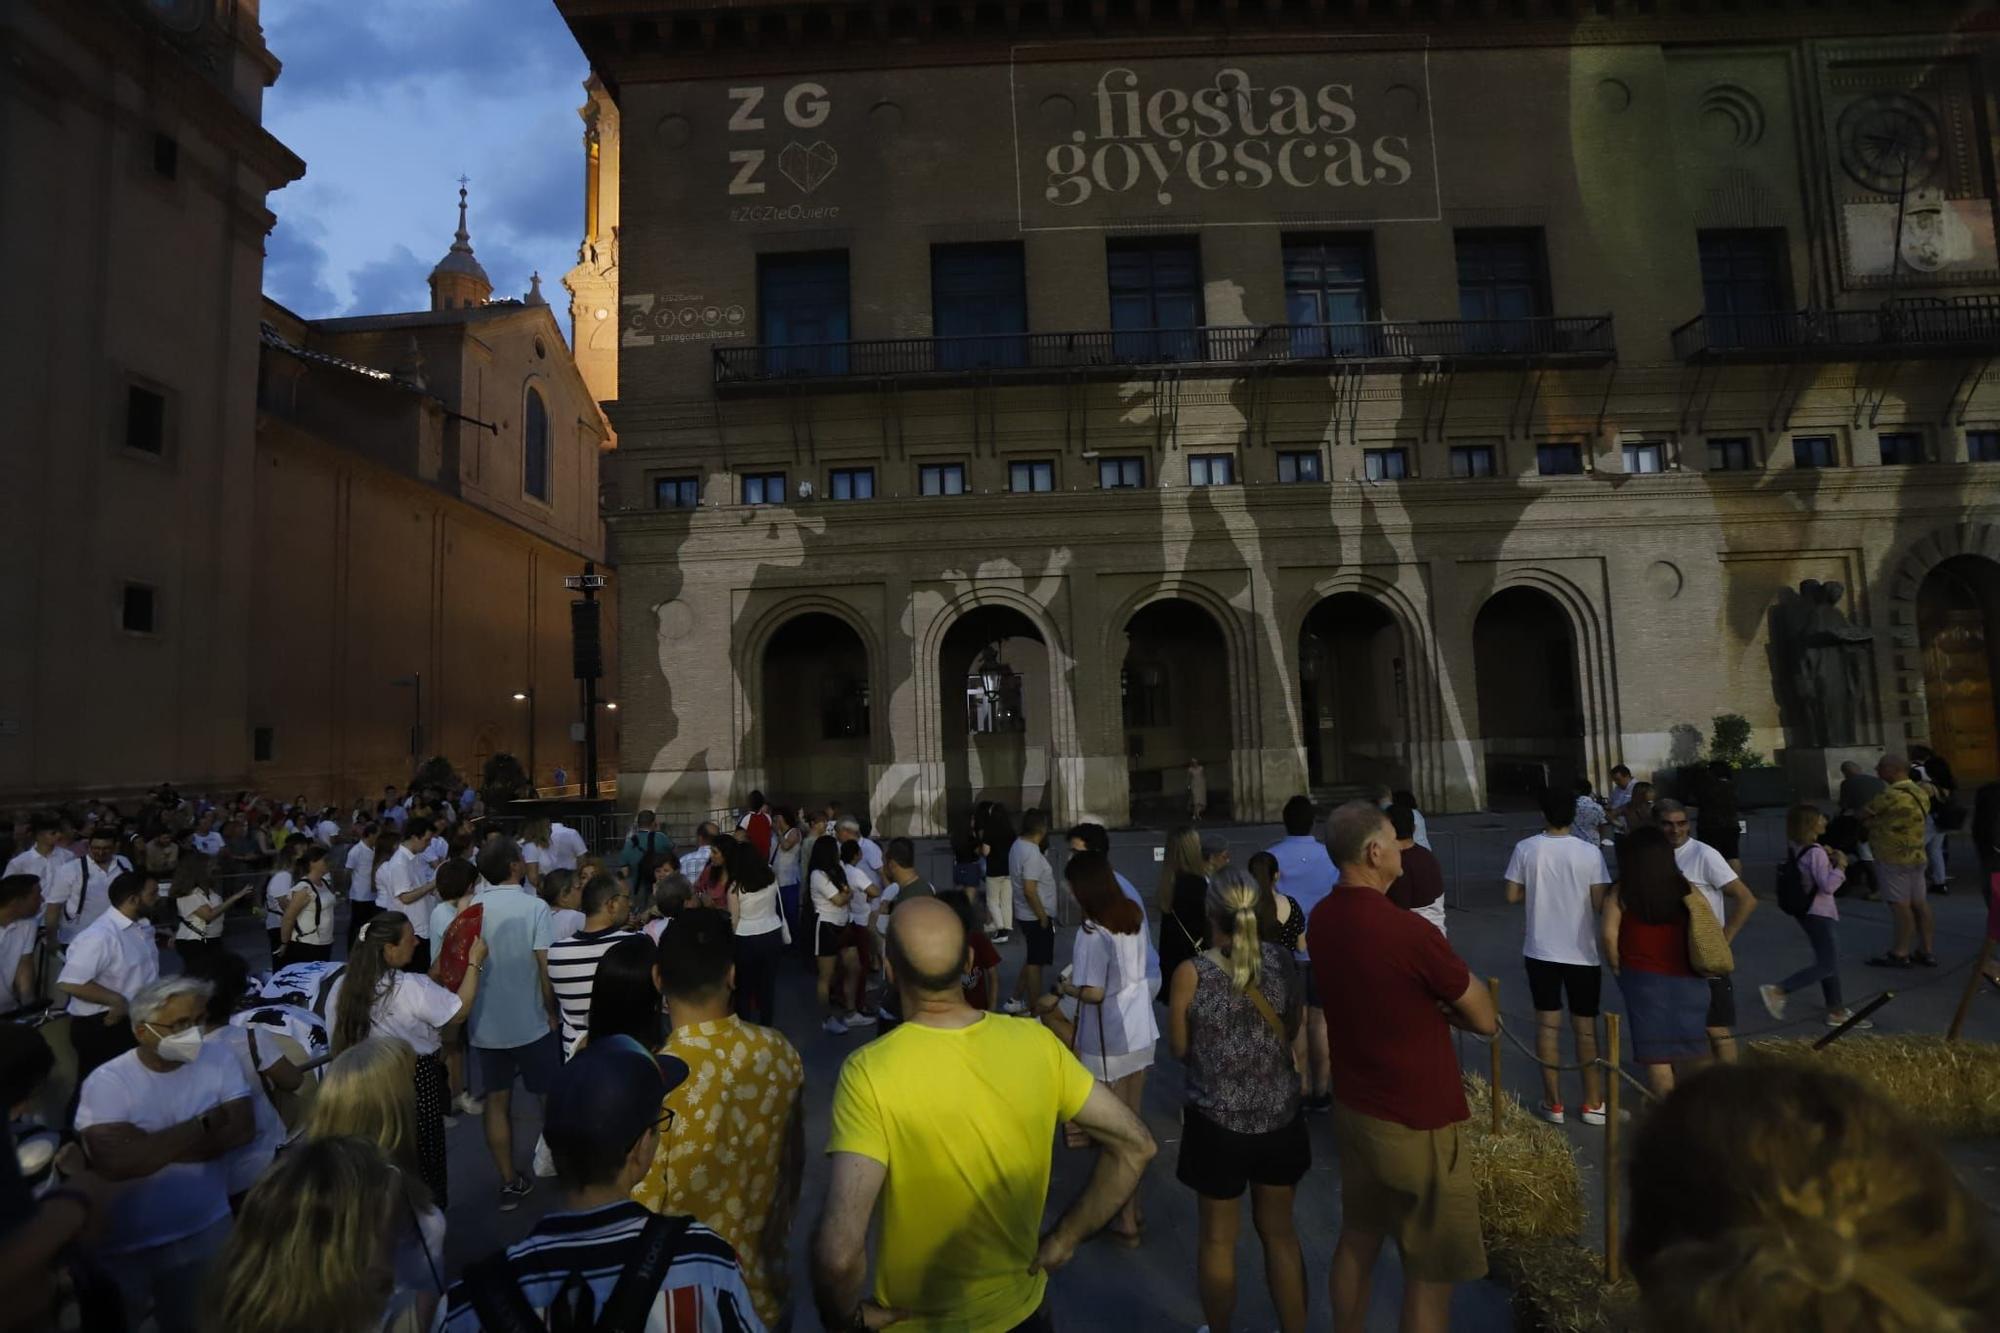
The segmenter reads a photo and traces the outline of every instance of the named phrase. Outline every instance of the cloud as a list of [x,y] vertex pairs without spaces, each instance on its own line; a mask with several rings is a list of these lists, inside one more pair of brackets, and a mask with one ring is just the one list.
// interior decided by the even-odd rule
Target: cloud
[[349,315],[368,315],[426,310],[431,307],[427,279],[436,261],[423,259],[399,242],[393,246],[387,257],[370,261],[354,269],[348,276],[351,298],[345,313]]
[[267,43],[285,64],[279,86],[289,98],[332,99],[400,84],[418,84],[428,89],[476,84],[495,91],[541,84],[577,63],[576,45],[551,0],[267,0],[263,15]]
[[572,115],[566,125],[548,125],[546,120],[521,134],[521,155],[514,157],[491,191],[481,191],[489,201],[479,210],[517,240],[549,241],[573,247],[581,235],[583,220],[584,153],[581,144],[580,123]]
[[263,287],[274,299],[308,319],[331,314],[337,299],[325,279],[328,257],[323,243],[324,227],[310,216],[296,219],[282,214],[267,240]]

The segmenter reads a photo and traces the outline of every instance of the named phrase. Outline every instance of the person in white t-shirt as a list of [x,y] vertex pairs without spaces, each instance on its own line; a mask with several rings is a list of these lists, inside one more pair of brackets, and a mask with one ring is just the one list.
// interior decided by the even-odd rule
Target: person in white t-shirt
[[70,1037],[77,1053],[79,1079],[134,1045],[127,1009],[133,996],[159,977],[158,950],[149,917],[157,901],[157,882],[146,872],[128,872],[114,881],[109,890],[111,908],[77,936],[65,954],[56,989],[66,998],[71,1020]]
[[1562,1016],[1567,1006],[1584,1090],[1581,1114],[1586,1124],[1603,1125],[1606,1118],[1596,1036],[1602,982],[1598,917],[1611,880],[1601,849],[1570,834],[1576,807],[1574,795],[1552,786],[1539,793],[1546,829],[1516,844],[1505,873],[1507,902],[1526,902],[1527,926],[1523,952],[1531,996],[1537,1017],[1537,1056],[1541,1061],[1544,1092],[1539,1114],[1553,1123],[1565,1122],[1558,1072]]
[[220,855],[224,847],[224,837],[215,827],[216,821],[214,813],[204,813],[197,821],[194,832],[189,839],[190,846],[196,851],[212,858]]
[[429,820],[415,818],[408,821],[401,833],[399,844],[387,862],[375,870],[375,902],[378,912],[402,912],[410,923],[416,938],[416,948],[406,963],[406,970],[421,973],[428,971],[431,959],[431,942],[429,938],[431,910],[435,905],[435,871],[420,855],[429,845],[431,834]]
[[35,816],[30,822],[32,845],[6,862],[4,875],[34,874],[40,883],[47,927],[52,931],[58,928],[63,897],[58,881],[60,871],[72,857],[57,844],[61,826],[52,816]]
[[586,918],[581,906],[583,887],[574,869],[546,868],[538,886],[538,894],[551,910],[551,941],[567,939],[583,928]]
[[[1673,847],[1676,865],[1684,879],[1706,899],[1722,926],[1725,939],[1733,941],[1759,904],[1721,851],[1695,838],[1686,807],[1678,800],[1662,798],[1654,803],[1654,816]],[[1732,976],[1709,977],[1711,1000],[1706,1023],[1711,1046],[1717,1058],[1727,1063],[1738,1059],[1738,1046],[1732,1030],[1737,1021]]]
[[93,1071],[81,1086],[75,1122],[92,1165],[108,1179],[125,1182],[98,1248],[103,1270],[121,1289],[128,1323],[138,1328],[149,1308],[160,1333],[194,1333],[199,1326],[204,1271],[230,1234],[227,1156],[251,1143],[255,1135],[254,1091],[234,1056],[224,1046],[205,1044],[200,1026],[211,987],[186,975],[156,980],[131,998],[130,1019],[137,1046]]
[[832,1035],[846,1034],[844,995],[849,977],[858,967],[858,960],[848,934],[854,891],[849,887],[837,839],[823,835],[812,844],[808,854],[808,890],[815,918],[818,999],[826,1015],[822,1029]]
[[348,941],[350,946],[371,917],[376,913],[374,875],[379,850],[386,836],[393,851],[394,831],[375,821],[362,823],[360,839],[348,850],[345,860],[349,906]]
[[869,1005],[866,998],[871,958],[874,953],[873,925],[882,888],[866,871],[863,848],[857,840],[837,842],[844,881],[851,895],[847,905],[848,920],[847,947],[853,951],[852,986],[853,1003],[841,1019],[847,1027],[871,1025],[877,1021],[875,1008]]
[[187,974],[211,986],[201,1026],[204,1044],[229,1050],[252,1087],[256,1132],[251,1142],[225,1158],[227,1186],[233,1210],[240,1208],[242,1198],[263,1174],[290,1136],[270,1096],[270,1091],[294,1092],[303,1085],[304,1072],[291,1062],[275,1028],[262,1025],[238,1025],[231,1022],[233,1015],[252,988],[246,963],[235,952],[224,950],[190,965]]
[[1055,915],[1058,889],[1051,866],[1044,852],[1048,823],[1046,814],[1037,808],[1022,813],[1018,836],[1007,853],[1016,932],[1026,940],[1026,956],[1006,1012],[1019,1015],[1041,994],[1043,968],[1054,964]]
[[296,876],[286,901],[280,923],[279,948],[273,962],[320,961],[330,959],[335,934],[338,899],[331,886],[327,872],[328,850],[323,844],[302,842],[294,864]]
[[8,1015],[37,1000],[36,945],[41,897],[40,881],[32,874],[0,875],[0,1015]]
[[581,858],[589,854],[588,843],[577,830],[559,821],[551,821],[547,846],[547,868],[575,871]]
[[131,861],[116,853],[117,837],[109,831],[96,831],[86,842],[87,854],[62,864],[54,877],[56,886],[54,899],[45,898],[45,904],[59,909],[55,914],[59,941],[66,945],[109,907],[108,889],[113,878],[132,869]]
[[190,857],[181,861],[173,875],[172,892],[177,922],[173,936],[175,950],[186,963],[224,947],[227,910],[256,892],[255,884],[244,884],[226,897],[215,888],[209,878],[209,864],[206,858]]

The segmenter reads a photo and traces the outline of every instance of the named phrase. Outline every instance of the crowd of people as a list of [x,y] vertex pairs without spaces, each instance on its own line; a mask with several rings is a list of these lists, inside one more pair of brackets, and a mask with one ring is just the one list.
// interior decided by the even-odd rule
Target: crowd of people
[[[981,802],[952,841],[950,883],[928,879],[910,837],[875,838],[866,816],[764,800],[676,841],[648,812],[612,847],[544,818],[503,830],[463,790],[394,791],[340,813],[242,798],[211,804],[164,789],[131,818],[104,807],[26,818],[0,884],[0,961],[14,1022],[0,1025],[0,1074],[20,1151],[0,1193],[0,1268],[23,1294],[0,1327],[40,1327],[58,1306],[76,1327],[273,1332],[571,1327],[735,1331],[804,1326],[810,1309],[827,1329],[1052,1330],[1059,1322],[1047,1279],[1093,1236],[1130,1249],[1149,1244],[1139,1185],[1159,1148],[1143,1117],[1149,1075],[1165,1053],[1181,1066],[1174,1179],[1194,1196],[1196,1293],[1210,1333],[1237,1327],[1237,1244],[1246,1192],[1271,1306],[1284,1333],[1305,1329],[1312,1305],[1295,1195],[1315,1155],[1309,1117],[1325,1115],[1341,1171],[1342,1215],[1324,1299],[1338,1330],[1363,1328],[1379,1251],[1397,1249],[1405,1330],[1448,1328],[1453,1287],[1487,1272],[1454,1029],[1492,1038],[1500,1015],[1448,938],[1442,869],[1413,796],[1388,790],[1323,813],[1303,794],[1283,807],[1284,837],[1239,864],[1214,830],[1173,829],[1148,893],[1115,868],[1108,830]],[[1618,769],[1604,798],[1581,786],[1541,794],[1543,829],[1513,849],[1503,887],[1526,911],[1524,951],[1548,1120],[1568,1116],[1557,1071],[1567,1017],[1586,1125],[1607,1120],[1595,1035],[1606,963],[1618,979],[1635,1056],[1662,1097],[1634,1157],[1631,1253],[1654,1327],[1815,1327],[1814,1311],[1866,1312],[1856,1328],[1976,1327],[2000,1317],[2000,1278],[1974,1207],[1930,1146],[1861,1088],[1819,1073],[1738,1067],[1728,947],[1758,904],[1744,883],[1733,807],[1711,787],[1693,814]],[[1839,991],[1835,896],[1858,863],[1899,914],[1886,966],[1926,965],[1925,871],[1948,785],[1885,755],[1877,787],[1844,791],[1834,824],[1811,805],[1791,810],[1779,906],[1799,920],[1814,962],[1759,993],[1775,1015],[1792,993],[1821,984],[1830,1025],[1851,1021]],[[504,1212],[551,1188],[557,1200],[523,1240],[447,1277],[448,1130],[478,1118]],[[804,1059],[777,1027],[781,974],[792,967],[816,980],[818,1041],[847,1041],[824,1144],[808,1145]],[[825,1152],[831,1173],[802,1281],[789,1268],[808,1150]],[[1088,1182],[1045,1223],[1056,1144],[1092,1154]],[[268,933],[261,959],[225,930],[246,899]],[[59,1008],[76,1072],[64,1079],[51,1041]],[[1057,922],[1071,902],[1080,921],[1059,971]],[[537,1143],[515,1136],[523,1098],[539,1106]]]

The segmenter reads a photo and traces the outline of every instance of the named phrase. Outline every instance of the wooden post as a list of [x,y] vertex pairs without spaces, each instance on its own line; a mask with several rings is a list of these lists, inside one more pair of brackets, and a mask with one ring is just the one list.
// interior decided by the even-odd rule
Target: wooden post
[[1606,1013],[1608,1047],[1608,1085],[1606,1107],[1604,1185],[1605,1189],[1605,1273],[1607,1282],[1616,1284],[1621,1278],[1619,1201],[1619,1155],[1621,1104],[1621,1014],[1615,1011]]
[[1980,953],[1965,987],[1947,1033],[1947,1041],[1958,1041],[1977,991],[1984,979],[1995,949],[1995,941],[1989,937],[1982,942]]
[[[1489,1094],[1491,1117],[1491,1130],[1496,1136],[1501,1132],[1502,1118],[1501,1098],[1502,1094],[1502,1056],[1501,1039],[1497,1033],[1490,1043],[1491,1061]],[[1489,993],[1497,1018],[1500,1004],[1500,983],[1498,977],[1488,977]]]

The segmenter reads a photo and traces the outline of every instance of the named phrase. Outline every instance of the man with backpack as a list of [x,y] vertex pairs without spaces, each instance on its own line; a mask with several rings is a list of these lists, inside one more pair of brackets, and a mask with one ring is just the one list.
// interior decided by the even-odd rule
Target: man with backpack
[[638,813],[634,828],[628,835],[620,851],[619,863],[628,873],[635,872],[638,866],[650,856],[657,862],[674,852],[671,839],[657,827],[656,811],[646,810]]
[[728,1241],[688,1217],[656,1215],[631,1198],[631,1189],[647,1176],[670,1121],[663,1099],[689,1076],[687,1066],[675,1057],[653,1054],[627,1035],[588,1045],[559,1072],[547,1101],[544,1130],[564,1193],[562,1210],[545,1215],[520,1243],[471,1265],[445,1296],[440,1333],[509,1333],[558,1328],[605,1333],[639,1333],[647,1329],[696,1329],[706,1333],[760,1333],[764,1326],[756,1314],[735,1253]]

